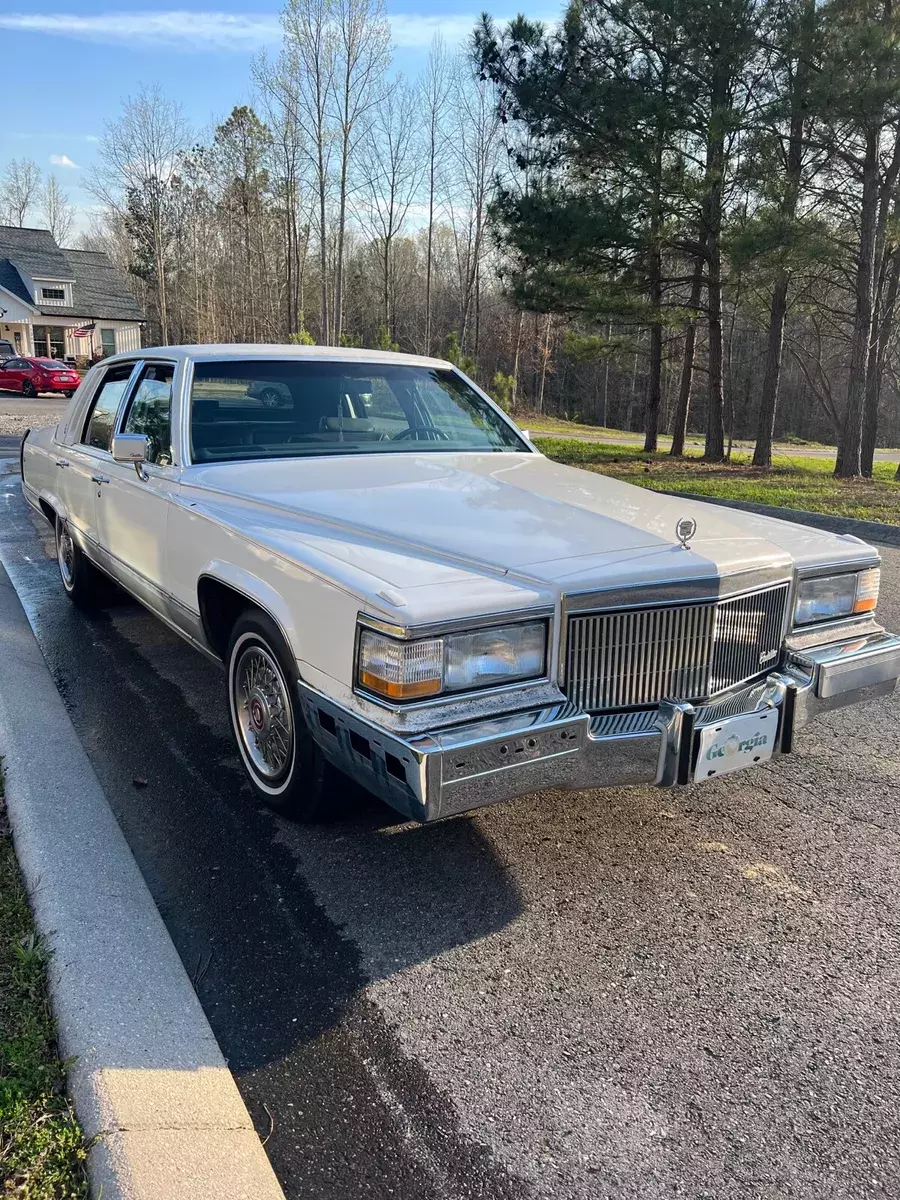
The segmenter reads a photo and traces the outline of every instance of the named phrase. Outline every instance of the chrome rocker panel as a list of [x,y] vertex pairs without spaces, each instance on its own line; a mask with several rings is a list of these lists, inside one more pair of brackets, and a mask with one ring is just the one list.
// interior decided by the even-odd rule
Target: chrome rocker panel
[[311,733],[329,760],[408,818],[428,822],[545,789],[576,790],[634,785],[676,786],[691,781],[697,730],[727,717],[773,707],[780,710],[776,755],[791,751],[794,733],[823,711],[891,694],[900,674],[900,636],[881,632],[788,655],[785,665],[757,683],[701,707],[669,700],[650,712],[590,716],[566,702],[431,732],[402,737],[368,721],[300,681],[300,700]]

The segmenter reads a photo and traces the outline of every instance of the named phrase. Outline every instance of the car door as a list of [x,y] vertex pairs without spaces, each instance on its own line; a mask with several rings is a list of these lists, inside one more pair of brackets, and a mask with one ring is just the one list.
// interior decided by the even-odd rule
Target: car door
[[21,360],[13,358],[8,360],[0,366],[0,389],[12,391],[17,391],[21,389],[22,374],[20,369],[21,367]]
[[112,463],[110,447],[117,416],[133,375],[136,371],[136,363],[132,361],[111,365],[102,376],[94,392],[77,437],[61,451],[56,463],[59,480],[57,491],[64,503],[68,522],[79,543],[90,557],[98,559],[97,503],[102,489],[110,480],[109,468]]
[[166,534],[170,499],[177,491],[180,469],[174,466],[171,439],[171,411],[175,364],[170,361],[150,362],[140,366],[117,423],[116,432],[145,435],[149,442],[147,462],[138,470],[133,464],[110,461],[104,469],[109,481],[102,486],[96,509],[98,540],[109,569],[124,586],[157,611],[170,617],[165,575]]

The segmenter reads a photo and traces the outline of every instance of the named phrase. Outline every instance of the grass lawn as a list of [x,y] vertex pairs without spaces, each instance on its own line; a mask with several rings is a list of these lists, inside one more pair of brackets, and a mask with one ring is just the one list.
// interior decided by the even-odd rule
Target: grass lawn
[[47,988],[47,951],[35,932],[27,897],[14,854],[3,798],[0,776],[0,1196],[31,1200],[83,1200],[88,1194],[85,1170],[86,1147],[64,1091],[65,1070],[58,1058]]
[[667,454],[646,455],[637,447],[540,437],[535,443],[550,457],[569,464],[615,476],[637,485],[670,491],[677,491],[884,522],[900,526],[900,484],[894,481],[896,466],[892,463],[876,463],[872,480],[838,480],[833,477],[833,458],[776,456],[771,471],[750,466],[751,454],[735,454],[730,465],[708,465],[700,461],[699,450],[694,457],[670,459]]

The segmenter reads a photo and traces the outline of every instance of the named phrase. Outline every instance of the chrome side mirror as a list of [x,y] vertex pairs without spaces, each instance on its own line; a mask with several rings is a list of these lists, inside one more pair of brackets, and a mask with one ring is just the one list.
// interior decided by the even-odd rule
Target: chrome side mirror
[[144,467],[150,451],[150,439],[144,434],[118,434],[112,438],[111,453],[114,461],[133,464],[137,474],[142,481],[146,481],[149,477]]

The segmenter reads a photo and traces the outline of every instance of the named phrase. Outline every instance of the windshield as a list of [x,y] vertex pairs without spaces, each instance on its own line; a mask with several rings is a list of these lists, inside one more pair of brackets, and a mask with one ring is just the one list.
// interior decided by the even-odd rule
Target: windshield
[[349,362],[246,359],[195,363],[192,387],[191,422],[192,459],[196,463],[338,454],[439,451],[529,451],[521,437],[455,372],[423,366]]

